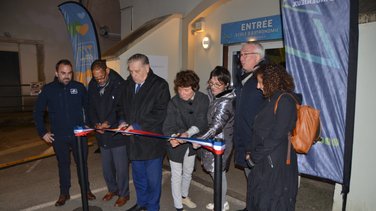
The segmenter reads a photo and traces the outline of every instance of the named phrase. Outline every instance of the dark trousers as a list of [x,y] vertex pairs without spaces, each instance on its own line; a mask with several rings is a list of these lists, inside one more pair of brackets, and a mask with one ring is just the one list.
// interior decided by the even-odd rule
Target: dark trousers
[[101,153],[103,173],[104,178],[109,192],[113,192],[118,194],[120,196],[129,196],[129,182],[128,161],[127,150],[125,145],[121,146],[110,148],[105,148],[101,147]]
[[[70,151],[72,151],[74,159],[76,164],[77,172],[79,172],[78,159],[78,149],[77,138],[74,136],[68,136],[66,137],[55,137],[55,141],[52,143],[56,156],[58,162],[59,174],[60,190],[60,194],[69,194],[69,190],[71,186],[71,177],[70,166],[71,160]],[[87,138],[81,136],[83,156],[85,165],[85,176],[87,181],[88,181],[87,177],[88,173],[87,162],[88,151]],[[89,190],[89,182],[87,186]]]
[[148,211],[158,211],[160,207],[161,186],[162,180],[162,165],[163,157],[155,159],[149,160],[132,160],[132,174],[137,196],[137,204],[140,206],[146,207]]

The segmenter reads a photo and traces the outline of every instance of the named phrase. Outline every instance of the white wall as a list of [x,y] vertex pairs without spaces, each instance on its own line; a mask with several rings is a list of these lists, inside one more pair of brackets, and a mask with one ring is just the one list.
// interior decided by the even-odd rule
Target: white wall
[[167,80],[170,86],[170,91],[173,96],[173,81],[176,74],[180,70],[181,64],[181,55],[180,51],[181,41],[181,16],[173,18],[154,31],[148,36],[133,46],[128,50],[120,56],[120,65],[121,69],[120,72],[124,79],[129,75],[127,69],[127,61],[129,57],[136,53],[140,53],[151,56],[168,56],[168,78]]
[[[205,32],[194,34],[196,35],[190,35],[193,40],[193,45],[194,51],[193,64],[188,65],[191,67],[197,72],[201,80],[200,83],[201,90],[206,89],[206,83],[210,72],[216,65],[222,65],[222,61],[223,47],[220,43],[221,29],[221,24],[226,23],[245,20],[262,17],[280,14],[279,5],[279,1],[269,1],[247,0],[232,0],[221,5],[211,13],[204,17],[205,21]],[[201,44],[202,38],[207,34],[211,39],[211,47],[206,50],[203,49]]]
[[[20,78],[21,84],[30,84],[30,82],[36,82],[38,81],[37,72],[37,58],[36,47],[37,46],[28,44],[30,45],[22,44],[24,45],[20,45],[19,57],[20,63]],[[22,94],[26,95],[30,94],[30,87],[22,87]]]
[[[189,40],[194,40],[189,42],[189,48],[193,48],[194,55],[192,59],[194,61],[188,67],[196,71],[201,79],[200,84],[201,90],[205,90],[209,72],[217,65],[222,65],[222,46],[220,43],[220,29],[222,23],[226,23],[279,14],[279,1],[238,0],[221,1],[224,3],[215,9],[205,17],[205,32],[190,36]],[[150,1],[146,0],[120,0],[120,7],[124,8],[129,6],[133,6],[133,19],[134,29],[138,27],[147,21],[166,14],[180,12],[178,13],[187,14],[199,4],[203,0],[179,1],[157,0]],[[212,45],[209,50],[204,50],[201,46],[201,42],[204,35],[210,35]],[[121,63],[122,68],[126,67],[126,60]],[[125,17],[122,12],[122,23]],[[124,35],[123,28],[122,30],[122,38]],[[179,47],[177,44],[175,48]]]
[[107,67],[112,69],[119,73],[121,73],[120,60],[118,59],[110,59],[112,60],[107,59],[106,62]]
[[[375,210],[376,204],[376,188],[375,177],[376,179],[375,154],[376,144],[374,132],[376,128],[375,126],[376,114],[375,110],[376,106],[375,81],[376,77],[375,60],[376,36],[376,22],[359,25],[359,43],[358,64],[356,102],[354,138],[353,148],[352,171],[351,175],[350,190],[347,201],[347,210],[352,211],[368,211]],[[336,185],[336,192],[334,198],[333,210],[341,210],[342,206],[342,196],[339,195],[342,186]]]
[[[133,19],[132,17],[133,25],[133,30],[137,29],[140,26],[146,22],[157,17],[169,14],[178,13],[185,14],[193,9],[198,3],[203,0],[173,0],[175,1],[167,0],[120,0],[120,8],[122,13],[121,16],[121,22],[124,23],[129,20],[124,20],[128,17],[123,13],[125,12],[124,8],[129,7],[133,7]],[[123,38],[132,31],[127,31],[122,29],[121,33]]]

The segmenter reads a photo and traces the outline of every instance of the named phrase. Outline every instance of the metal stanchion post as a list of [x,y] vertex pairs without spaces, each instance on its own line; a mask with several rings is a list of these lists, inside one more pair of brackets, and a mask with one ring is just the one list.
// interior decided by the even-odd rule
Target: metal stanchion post
[[[77,207],[79,208],[74,209],[74,211],[81,211],[81,210],[85,211],[89,211],[89,207],[91,211],[101,211],[102,209],[98,207],[94,206],[88,206],[87,189],[88,191],[87,183],[88,185],[88,176],[85,171],[86,165],[85,160],[84,162],[83,148],[81,136],[85,136],[87,134],[82,135],[78,134],[76,134],[77,140],[78,160],[78,164],[76,165],[79,165],[78,170],[80,185],[81,193],[82,207]],[[83,143],[86,144],[88,143]]]
[[79,165],[79,178],[81,182],[80,183],[81,193],[82,207],[83,211],[87,211],[89,210],[88,206],[87,189],[87,175],[85,175],[85,164],[82,151],[83,150],[82,145],[82,141],[80,136],[77,137],[78,147],[78,155]]
[[[223,142],[217,141],[215,141],[214,144],[214,211],[221,211],[222,209],[222,157],[224,150],[224,146]],[[216,147],[220,146],[221,150],[216,150]]]

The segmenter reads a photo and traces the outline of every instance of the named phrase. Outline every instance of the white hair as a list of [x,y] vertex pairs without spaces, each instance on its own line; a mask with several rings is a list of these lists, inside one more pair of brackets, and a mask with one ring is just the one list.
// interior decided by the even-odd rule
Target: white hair
[[265,55],[265,50],[263,46],[258,42],[254,42],[254,41],[252,42],[247,42],[242,44],[242,48],[246,45],[250,45],[254,47],[255,47],[255,51],[260,55],[261,59],[264,59]]

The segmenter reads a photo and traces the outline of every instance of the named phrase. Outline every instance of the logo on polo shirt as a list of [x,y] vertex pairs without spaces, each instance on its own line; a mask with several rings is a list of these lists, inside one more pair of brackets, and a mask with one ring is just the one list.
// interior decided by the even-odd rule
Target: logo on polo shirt
[[78,90],[75,88],[71,88],[70,91],[71,94],[78,94]]

